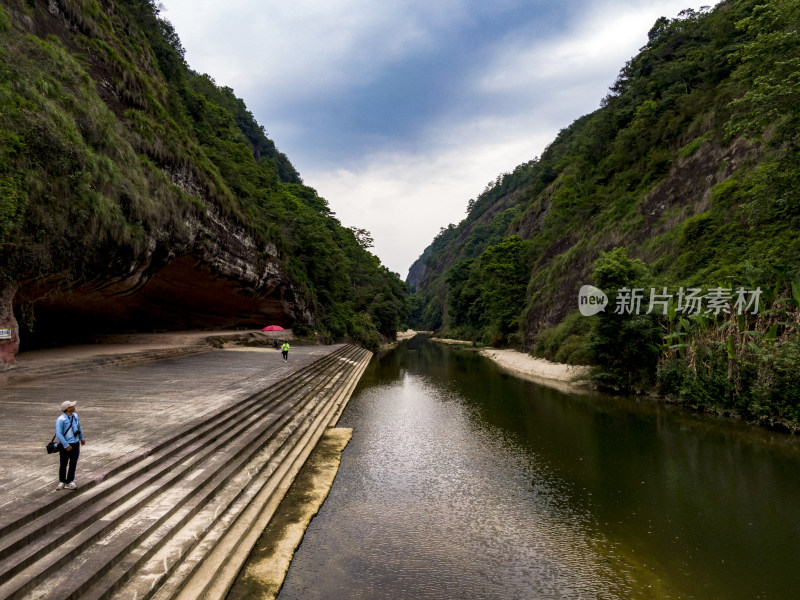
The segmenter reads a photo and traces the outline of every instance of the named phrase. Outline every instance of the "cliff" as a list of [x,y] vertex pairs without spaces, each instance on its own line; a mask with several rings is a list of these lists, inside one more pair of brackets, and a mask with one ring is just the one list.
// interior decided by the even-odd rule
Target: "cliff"
[[[218,87],[211,77],[193,72],[185,62],[179,38],[151,0],[3,0],[0,4],[0,330],[11,329],[11,339],[0,341],[0,361],[11,362],[18,349],[85,339],[98,332],[256,327],[271,323],[375,345],[378,335],[395,331],[404,310],[404,286],[342,226],[316,191],[306,186],[286,156],[280,153],[232,89]],[[385,298],[380,308],[353,293],[355,286],[366,295],[378,288]]]
[[[414,328],[443,330],[457,336],[533,349],[542,333],[577,313],[577,291],[591,281],[595,261],[605,252],[621,246],[651,269],[654,283],[669,286],[763,283],[774,286],[780,278],[783,286],[798,273],[800,250],[795,228],[798,222],[796,84],[798,65],[793,53],[798,46],[790,2],[723,1],[712,10],[685,11],[676,19],[659,19],[650,31],[648,44],[624,67],[601,108],[564,128],[541,156],[502,175],[471,205],[467,218],[444,229],[411,268],[417,292]],[[523,265],[511,283],[507,270],[513,236],[519,237],[518,256]],[[514,292],[494,299],[493,290],[500,286]]]
[[[537,356],[564,363],[590,365],[594,385],[615,392],[656,392],[697,409],[729,415],[789,431],[800,431],[800,250],[800,58],[800,17],[795,0],[725,0],[712,9],[683,11],[676,19],[659,18],[649,32],[647,44],[626,64],[599,109],[564,128],[540,156],[499,177],[471,206],[466,220],[443,229],[410,272],[420,275],[409,325],[417,329],[439,329],[440,335],[523,349]],[[579,310],[579,290],[588,284],[602,291],[594,303],[607,302],[603,311]]]

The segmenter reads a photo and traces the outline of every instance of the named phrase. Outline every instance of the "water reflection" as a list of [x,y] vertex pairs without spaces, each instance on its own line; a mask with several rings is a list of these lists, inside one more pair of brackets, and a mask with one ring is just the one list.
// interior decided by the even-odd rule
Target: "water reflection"
[[800,495],[800,454],[795,440],[697,417],[650,402],[564,394],[504,374],[477,354],[414,339],[372,362],[340,423],[356,430],[333,489],[297,553],[280,598],[517,598],[790,598],[800,587],[797,565],[800,527],[795,506]]

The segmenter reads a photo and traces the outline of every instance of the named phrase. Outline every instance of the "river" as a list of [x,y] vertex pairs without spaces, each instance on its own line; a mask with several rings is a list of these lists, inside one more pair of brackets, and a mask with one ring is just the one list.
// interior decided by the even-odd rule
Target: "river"
[[691,413],[649,400],[561,392],[510,376],[473,351],[448,347],[417,337],[372,361],[338,424],[355,429],[330,495],[309,528],[290,569],[278,599],[582,599],[676,598],[719,599],[791,599],[800,597],[800,441],[793,437]]

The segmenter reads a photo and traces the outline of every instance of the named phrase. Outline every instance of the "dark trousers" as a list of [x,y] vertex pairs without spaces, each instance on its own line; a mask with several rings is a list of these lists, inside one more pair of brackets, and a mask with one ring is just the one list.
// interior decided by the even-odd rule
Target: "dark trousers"
[[76,467],[80,452],[80,442],[76,442],[70,445],[72,449],[67,452],[63,446],[59,447],[60,460],[59,481],[65,484],[71,483],[74,479],[75,475]]
[[282,351],[283,358],[285,361],[288,360],[288,351]]

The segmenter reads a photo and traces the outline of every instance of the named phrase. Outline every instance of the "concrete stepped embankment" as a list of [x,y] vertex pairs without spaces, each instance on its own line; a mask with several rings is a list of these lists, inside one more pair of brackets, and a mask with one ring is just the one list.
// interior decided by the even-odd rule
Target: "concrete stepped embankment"
[[335,423],[372,354],[350,345],[334,349],[269,386],[224,405],[209,418],[194,419],[143,448],[112,460],[86,480],[78,478],[79,490],[39,496],[26,503],[6,503],[0,522],[0,598],[223,598],[259,534],[325,429]]

